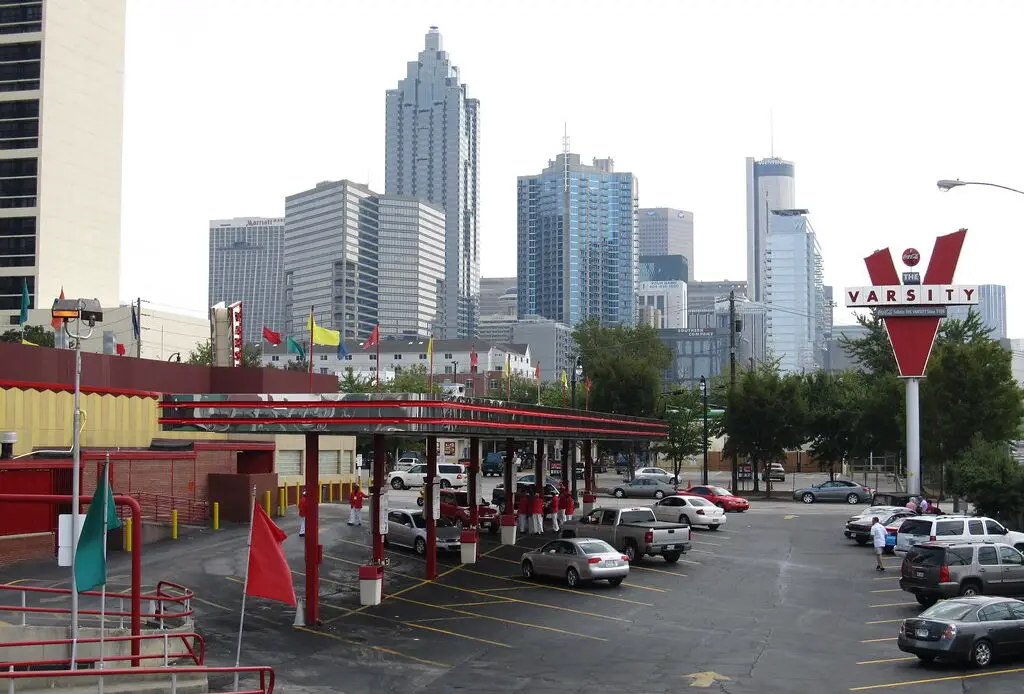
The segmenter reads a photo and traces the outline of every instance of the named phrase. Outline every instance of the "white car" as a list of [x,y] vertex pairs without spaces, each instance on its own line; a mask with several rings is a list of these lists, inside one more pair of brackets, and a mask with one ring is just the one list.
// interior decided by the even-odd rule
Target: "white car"
[[906,552],[914,545],[930,541],[977,542],[997,542],[1013,546],[1019,550],[1024,550],[1024,533],[1009,530],[997,521],[986,517],[972,517],[960,515],[923,515],[916,517],[910,517],[899,526],[895,551],[901,553]]
[[423,463],[420,459],[413,457],[402,457],[396,462],[394,469],[396,471],[407,471],[416,465]]
[[703,526],[715,530],[726,523],[725,511],[702,497],[686,495],[674,495],[663,498],[651,507],[655,514],[657,520],[691,526]]
[[670,472],[664,469],[655,467],[644,467],[636,470],[634,474],[634,479],[654,479],[669,485],[673,485],[677,483],[675,476]]
[[[386,483],[396,490],[406,489],[416,487],[424,487],[427,469],[427,464],[419,463],[404,471],[398,470],[390,473],[386,479]],[[465,466],[458,464],[444,464],[440,463],[437,465],[438,471],[438,477],[441,488],[457,488],[464,487],[467,483]]]

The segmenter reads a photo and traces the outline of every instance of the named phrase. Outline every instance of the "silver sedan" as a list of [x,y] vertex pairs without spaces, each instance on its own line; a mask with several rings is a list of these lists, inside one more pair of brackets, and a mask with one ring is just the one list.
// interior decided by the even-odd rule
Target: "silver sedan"
[[[403,546],[412,548],[418,554],[422,555],[426,553],[427,541],[426,522],[422,510],[416,509],[390,510],[388,516],[388,532],[384,537],[385,544]],[[454,526],[449,520],[442,518],[436,521],[436,537],[437,551],[459,551],[461,546],[460,538],[462,529]]]
[[556,540],[549,542],[538,549],[524,553],[521,560],[522,575],[529,580],[535,576],[547,576],[565,579],[570,587],[575,588],[583,581],[607,580],[612,586],[619,586],[629,574],[629,559],[603,540],[581,538]]
[[623,483],[618,485],[613,488],[612,493],[616,498],[624,498],[628,497],[639,498],[649,498],[660,499],[666,496],[673,495],[677,492],[674,487],[664,482],[651,478],[639,478],[627,483]]

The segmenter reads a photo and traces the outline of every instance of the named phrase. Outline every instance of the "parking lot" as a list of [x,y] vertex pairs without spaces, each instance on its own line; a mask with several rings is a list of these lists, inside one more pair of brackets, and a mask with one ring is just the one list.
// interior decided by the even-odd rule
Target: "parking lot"
[[[895,649],[898,621],[921,610],[898,586],[898,558],[886,559],[890,573],[878,575],[870,549],[842,538],[842,525],[852,508],[842,504],[808,506],[787,502],[761,502],[745,514],[729,514],[727,526],[716,532],[695,530],[693,550],[674,566],[652,558],[636,563],[622,587],[588,586],[574,591],[557,582],[522,580],[518,560],[524,549],[540,545],[541,538],[523,537],[518,548],[504,547],[485,535],[478,564],[462,566],[457,555],[441,557],[437,581],[423,581],[424,561],[409,551],[389,551],[383,605],[360,609],[355,570],[370,558],[369,528],[345,526],[347,506],[325,505],[322,626],[292,627],[294,611],[277,603],[249,599],[242,663],[275,665],[283,692],[341,691],[349,693],[396,691],[662,692],[690,686],[730,692],[832,692],[892,690],[942,694],[957,692],[1018,692],[1024,682],[1024,663],[998,663],[984,672],[953,665],[923,665]],[[233,662],[244,561],[244,527],[147,547],[146,581],[169,577],[196,589],[199,631],[206,636],[209,663]],[[301,595],[302,546],[294,534],[285,544]],[[415,504],[415,491],[393,494],[390,508]],[[293,512],[281,525],[293,535],[298,524]],[[617,506],[628,502],[601,499]]]

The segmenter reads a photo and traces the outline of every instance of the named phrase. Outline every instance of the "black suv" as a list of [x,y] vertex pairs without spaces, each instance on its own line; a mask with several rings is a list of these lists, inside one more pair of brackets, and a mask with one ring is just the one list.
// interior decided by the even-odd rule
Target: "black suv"
[[986,594],[1015,596],[1024,594],[1024,555],[1012,546],[988,541],[981,543],[929,541],[916,545],[908,551],[901,565],[900,588],[914,594],[920,604],[930,606],[942,598]]

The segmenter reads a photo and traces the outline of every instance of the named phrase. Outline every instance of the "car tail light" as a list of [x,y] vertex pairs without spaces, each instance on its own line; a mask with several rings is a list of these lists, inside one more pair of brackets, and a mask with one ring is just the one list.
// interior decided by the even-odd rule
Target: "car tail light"
[[649,530],[645,532],[644,539],[645,543],[652,543],[654,538],[653,530]]
[[457,474],[456,479],[460,480],[464,477],[463,476],[462,474]]
[[704,510],[700,509],[699,508],[696,512],[696,515],[705,515]]
[[940,568],[940,572],[939,577],[940,582],[950,582],[950,576],[949,567],[944,565]]
[[599,564],[602,560],[599,558],[595,557],[588,559],[588,564]]
[[929,541],[936,541],[936,536],[930,536],[929,539]]
[[625,562],[629,562],[629,557],[624,555],[622,555],[621,560]]
[[957,631],[955,625],[947,625],[942,633],[941,638],[946,639],[951,639],[955,638]]

